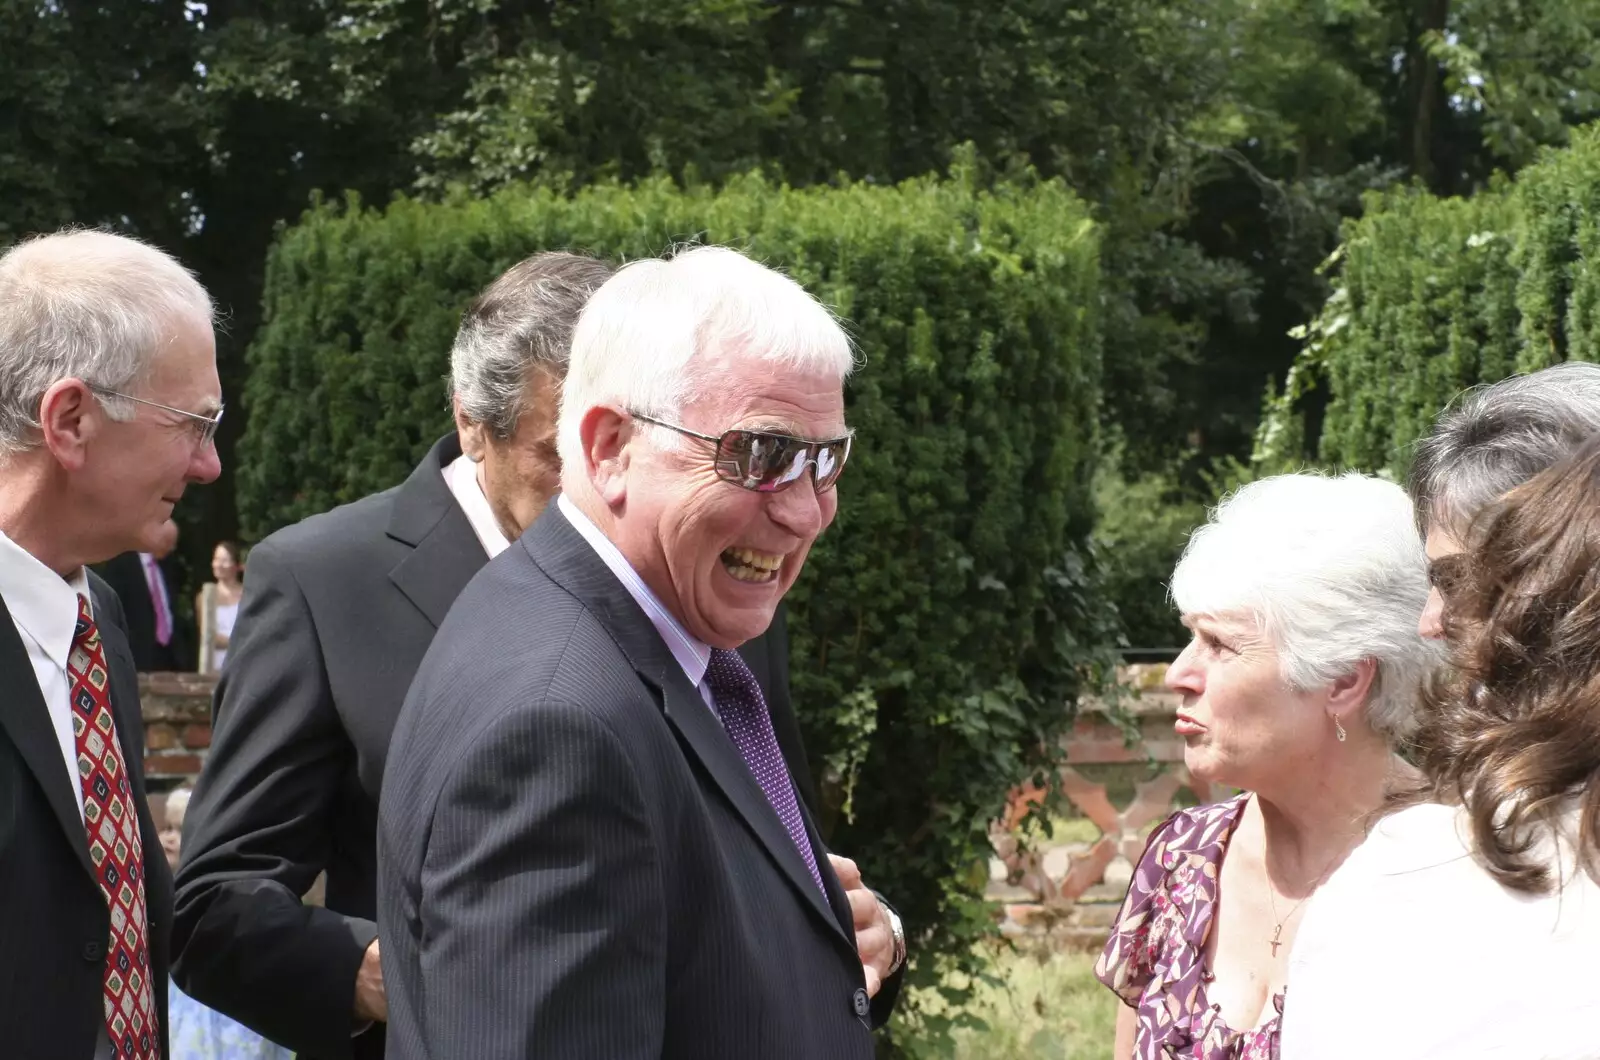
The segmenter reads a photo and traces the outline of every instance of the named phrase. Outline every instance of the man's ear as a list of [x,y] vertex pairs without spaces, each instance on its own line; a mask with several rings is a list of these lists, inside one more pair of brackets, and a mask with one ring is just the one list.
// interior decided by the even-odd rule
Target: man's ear
[[39,418],[43,445],[65,470],[74,471],[81,469],[87,458],[87,447],[98,435],[109,418],[85,383],[78,379],[70,378],[55,382],[40,399]]
[[596,491],[608,505],[619,505],[625,502],[627,493],[627,477],[631,455],[629,443],[633,437],[633,420],[613,407],[597,405],[588,409],[580,420],[579,429],[586,474]]
[[468,457],[475,462],[482,462],[488,445],[488,432],[485,425],[471,420],[464,411],[458,396],[452,396],[453,415],[463,452]]

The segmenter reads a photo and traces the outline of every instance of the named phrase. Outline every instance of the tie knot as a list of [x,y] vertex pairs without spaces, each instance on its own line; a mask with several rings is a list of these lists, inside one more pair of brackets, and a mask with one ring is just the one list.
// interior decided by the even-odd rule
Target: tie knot
[[91,612],[88,599],[80,593],[77,597],[78,603],[78,611],[74,635],[74,642],[81,644],[97,634],[97,630]]

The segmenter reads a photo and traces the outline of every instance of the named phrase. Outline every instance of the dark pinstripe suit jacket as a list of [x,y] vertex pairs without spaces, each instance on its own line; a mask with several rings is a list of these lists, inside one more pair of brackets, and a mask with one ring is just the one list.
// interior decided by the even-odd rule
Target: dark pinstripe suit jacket
[[379,920],[389,1012],[390,1060],[565,1060],[790,1060],[868,1060],[873,1054],[866,997],[845,899],[825,859],[818,859],[829,890],[825,900],[734,746],[636,603],[554,504],[522,540],[489,564],[464,591],[431,645],[402,712],[387,762],[379,818]]

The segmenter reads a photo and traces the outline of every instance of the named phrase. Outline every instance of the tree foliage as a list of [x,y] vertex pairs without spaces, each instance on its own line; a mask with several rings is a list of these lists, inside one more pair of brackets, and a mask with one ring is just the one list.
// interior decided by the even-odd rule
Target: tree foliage
[[268,262],[265,321],[250,355],[251,426],[242,444],[241,507],[254,534],[398,481],[449,423],[444,388],[448,350],[463,305],[497,273],[535,250],[570,247],[620,260],[654,254],[690,238],[734,245],[783,268],[843,314],[865,364],[848,389],[847,414],[861,439],[840,487],[840,516],[811,554],[806,575],[791,593],[792,681],[807,745],[826,794],[825,830],[899,906],[916,941],[913,981],[931,985],[970,960],[973,937],[991,928],[978,894],[987,878],[987,826],[1006,788],[1053,762],[1083,676],[1109,661],[1113,635],[1087,545],[1100,373],[1098,232],[1081,203],[1058,181],[980,190],[970,159],[948,180],[794,190],[748,174],[715,191],[649,178],[634,188],[604,181],[572,196],[526,187],[433,205],[403,198],[379,212],[352,202],[320,205],[282,236]]
[[1362,220],[1350,224],[1335,261],[1336,288],[1319,316],[1304,330],[1305,345],[1284,394],[1270,396],[1259,455],[1262,460],[1292,458],[1303,436],[1295,401],[1311,388],[1324,387],[1328,406],[1315,447],[1327,463],[1405,473],[1412,443],[1425,433],[1441,409],[1464,388],[1571,359],[1600,360],[1600,135],[1600,126],[1576,133],[1570,148],[1549,151],[1539,163],[1471,198],[1440,198],[1414,188],[1372,197]]
[[[70,222],[111,225],[148,235],[194,265],[231,314],[221,351],[225,390],[244,385],[242,355],[258,320],[262,263],[275,226],[299,214],[313,192],[382,203],[399,190],[437,197],[531,181],[567,190],[597,180],[667,175],[682,184],[715,183],[756,168],[797,186],[856,179],[888,183],[943,169],[964,141],[996,175],[1025,166],[1065,179],[1091,206],[1103,229],[1106,414],[1118,429],[1130,469],[1164,474],[1179,460],[1179,484],[1193,490],[1207,461],[1247,451],[1264,380],[1282,376],[1296,349],[1284,332],[1313,315],[1329,291],[1315,271],[1365,192],[1413,176],[1435,191],[1463,194],[1483,185],[1496,167],[1516,168],[1595,112],[1594,0],[1092,0],[1002,0],[977,6],[964,0],[603,0],[582,4],[523,4],[502,0],[151,0],[125,4],[0,0],[0,240]],[[234,530],[231,479],[198,494],[209,536]],[[243,419],[230,416],[222,437],[225,459]]]

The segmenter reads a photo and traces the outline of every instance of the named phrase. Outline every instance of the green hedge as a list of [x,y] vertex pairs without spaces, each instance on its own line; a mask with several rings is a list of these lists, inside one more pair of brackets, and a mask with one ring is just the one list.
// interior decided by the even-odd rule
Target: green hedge
[[1284,395],[1271,395],[1257,453],[1258,461],[1271,465],[1300,455],[1284,451],[1298,443],[1294,409],[1297,399],[1313,387],[1325,387],[1329,402],[1316,450],[1323,462],[1404,474],[1415,442],[1461,389],[1571,359],[1600,360],[1600,126],[1576,133],[1571,147],[1551,151],[1512,181],[1500,180],[1471,199],[1441,199],[1414,189],[1370,196],[1362,219],[1348,223],[1336,257],[1337,282],[1332,298],[1306,330],[1306,342]]
[[352,203],[318,206],[280,237],[268,261],[264,324],[250,355],[249,428],[240,448],[240,512],[254,534],[400,480],[447,424],[443,379],[458,314],[474,293],[508,265],[537,250],[570,247],[615,260],[658,254],[680,240],[731,244],[786,270],[845,316],[866,363],[848,389],[849,417],[859,434],[835,526],[823,537],[791,599],[793,685],[814,767],[824,784],[831,844],[863,861],[868,878],[898,902],[919,945],[913,981],[930,983],[969,958],[971,937],[990,927],[978,895],[987,876],[985,828],[1008,786],[1038,767],[1070,721],[1070,701],[1085,665],[1103,663],[1114,635],[1096,596],[1088,536],[1099,380],[1097,232],[1082,204],[1058,182],[978,189],[962,169],[949,180],[794,190],[750,176],[717,191],[658,183],[595,186],[571,198],[519,187],[483,200],[431,205],[402,200],[379,212]]

